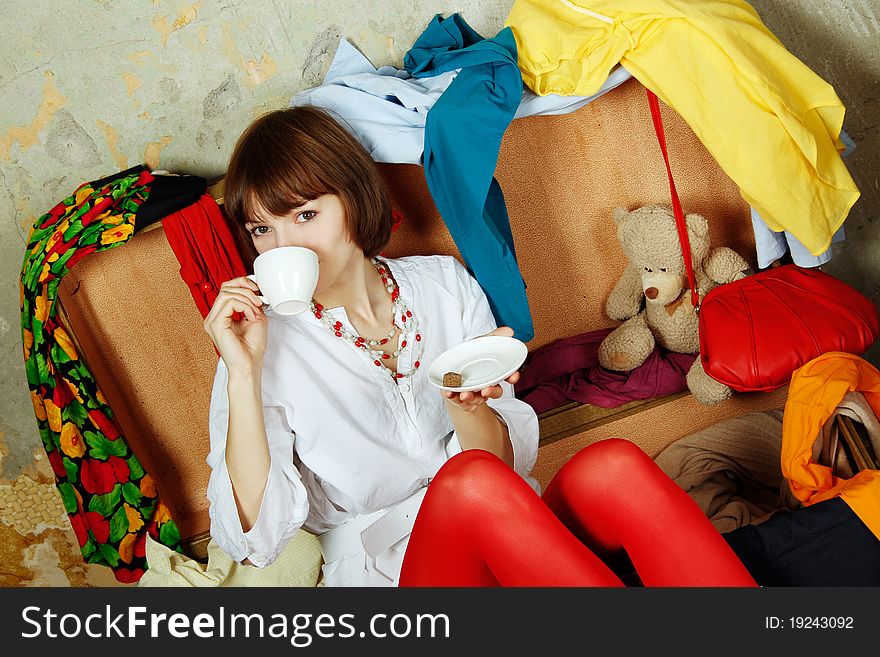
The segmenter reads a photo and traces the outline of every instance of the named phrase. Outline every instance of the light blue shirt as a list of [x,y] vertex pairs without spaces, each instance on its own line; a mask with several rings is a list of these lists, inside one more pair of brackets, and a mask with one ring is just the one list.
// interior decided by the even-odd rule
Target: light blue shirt
[[[449,71],[436,76],[415,78],[405,71],[391,66],[376,67],[347,40],[341,39],[322,85],[297,93],[291,98],[290,106],[309,105],[321,107],[335,114],[377,162],[423,164],[424,130],[428,111],[456,77],[458,70]],[[610,91],[632,77],[623,67],[617,67],[597,93],[591,96],[537,95],[525,88],[514,119],[530,116],[563,114],[572,112]]]

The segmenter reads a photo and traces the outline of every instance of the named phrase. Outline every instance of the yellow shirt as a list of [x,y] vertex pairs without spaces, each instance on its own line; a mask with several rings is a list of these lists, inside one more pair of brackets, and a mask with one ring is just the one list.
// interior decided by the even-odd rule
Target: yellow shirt
[[590,95],[596,92],[618,62],[683,117],[726,173],[739,187],[743,197],[774,231],[788,230],[816,256],[827,248],[860,193],[840,157],[843,146],[839,139],[845,110],[833,88],[787,50],[765,26],[750,5],[740,0],[516,0],[507,21],[517,41],[519,62],[525,84],[539,94]]

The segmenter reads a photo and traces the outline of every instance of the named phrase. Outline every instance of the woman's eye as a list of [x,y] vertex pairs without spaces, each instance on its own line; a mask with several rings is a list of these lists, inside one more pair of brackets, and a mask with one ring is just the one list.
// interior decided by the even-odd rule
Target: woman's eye
[[316,211],[304,211],[297,216],[297,223],[302,223],[312,220],[316,214]]
[[260,226],[253,227],[250,231],[251,234],[255,236],[265,235],[268,231],[268,227],[263,225],[258,225]]

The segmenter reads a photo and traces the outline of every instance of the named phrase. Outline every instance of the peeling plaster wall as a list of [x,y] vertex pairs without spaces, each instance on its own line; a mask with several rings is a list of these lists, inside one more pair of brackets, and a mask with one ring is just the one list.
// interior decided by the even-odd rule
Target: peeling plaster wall
[[[17,281],[26,233],[36,218],[82,183],[139,163],[213,178],[222,174],[237,135],[253,118],[267,110],[285,106],[291,93],[319,84],[341,36],[350,39],[374,64],[402,66],[403,55],[434,14],[459,11],[478,32],[491,36],[501,28],[512,0],[410,1],[367,2],[303,0],[204,0],[197,2],[166,0],[35,0],[25,3],[1,2],[0,46],[0,281],[0,424],[0,585],[106,585],[113,581],[107,569],[82,564],[37,434],[21,357]],[[846,225],[850,240],[836,247],[830,270],[877,300],[880,289],[880,205],[878,127],[880,0],[754,0],[753,4],[782,42],[835,87],[848,108],[845,128],[859,146],[847,162],[863,194]],[[870,357],[876,364],[880,354],[875,348]]]

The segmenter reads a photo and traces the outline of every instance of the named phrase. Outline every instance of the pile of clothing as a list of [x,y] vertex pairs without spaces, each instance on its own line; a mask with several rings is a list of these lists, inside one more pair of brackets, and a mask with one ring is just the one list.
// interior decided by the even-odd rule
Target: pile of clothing
[[[655,458],[658,465],[689,494],[727,540],[759,584],[769,586],[880,586],[880,472],[877,458],[880,454],[880,372],[864,360],[851,354],[831,353],[812,360],[793,374],[785,410],[754,413],[721,422],[673,443]],[[841,433],[854,426],[858,443],[849,448]]]

